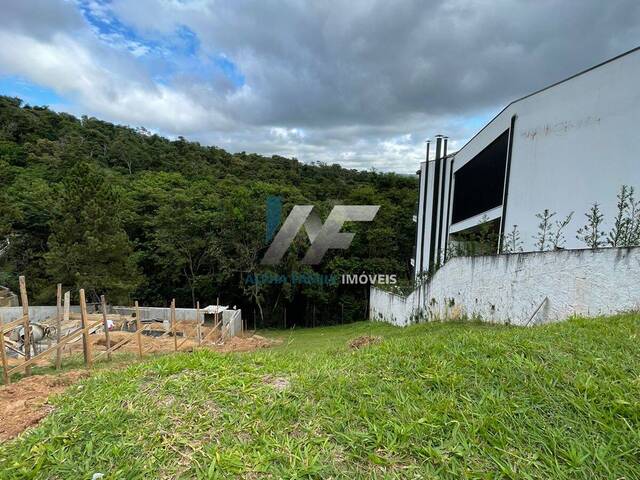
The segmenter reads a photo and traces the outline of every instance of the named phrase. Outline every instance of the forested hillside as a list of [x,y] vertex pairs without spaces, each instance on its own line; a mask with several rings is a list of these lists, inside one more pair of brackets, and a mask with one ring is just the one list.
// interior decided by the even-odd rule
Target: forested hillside
[[317,324],[341,322],[343,308],[345,321],[362,318],[366,307],[366,288],[361,286],[257,285],[247,281],[249,275],[266,271],[259,262],[267,246],[265,236],[265,203],[268,196],[282,196],[286,216],[293,204],[315,204],[325,218],[334,204],[381,204],[375,222],[347,226],[357,234],[349,251],[331,251],[317,268],[300,264],[309,243],[302,231],[280,266],[267,270],[276,273],[306,272],[331,273],[382,273],[407,277],[414,239],[413,215],[417,192],[416,180],[410,177],[344,169],[337,165],[308,165],[293,159],[242,153],[234,154],[179,138],[175,142],[146,131],[116,125],[95,119],[54,112],[47,108],[24,106],[18,98],[0,97],[0,284],[15,289],[19,273],[27,276],[33,304],[51,303],[55,297],[55,284],[61,281],[66,288],[84,287],[94,299],[104,292],[113,303],[127,303],[135,299],[146,305],[166,305],[175,295],[178,306],[191,306],[197,299],[203,304],[215,303],[217,296],[225,303],[242,307],[251,327],[255,313],[258,326],[281,325],[286,307],[289,326]]

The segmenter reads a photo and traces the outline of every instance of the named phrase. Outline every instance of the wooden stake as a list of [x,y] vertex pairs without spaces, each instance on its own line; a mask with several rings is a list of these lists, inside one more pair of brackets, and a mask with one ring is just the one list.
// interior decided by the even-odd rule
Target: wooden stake
[[139,305],[138,301],[135,301],[136,321],[136,334],[138,346],[138,353],[139,359],[142,359],[143,355],[142,339],[141,326],[141,322]]
[[81,320],[81,327],[83,330],[83,340],[84,362],[89,369],[92,365],[91,343],[89,336],[89,332],[87,328],[89,324],[88,319],[88,315],[87,310],[85,293],[84,289],[80,289],[80,298]]
[[[25,360],[29,360],[31,357],[31,345],[32,347],[29,314],[29,305],[25,277],[20,275],[19,280],[20,294],[21,298],[23,314],[24,343],[24,348]],[[25,376],[31,376],[31,368],[29,365],[25,370]]]
[[197,343],[199,347],[201,344],[201,331],[200,310],[200,305],[199,300],[196,305],[196,311],[197,331]]
[[222,316],[220,313],[219,308],[220,300],[219,302],[219,297],[217,297],[216,302],[216,308],[215,321],[216,325],[219,321],[222,325]]
[[[69,322],[70,316],[70,293],[68,290],[64,295],[63,318],[63,324]],[[56,367],[58,370],[61,366],[62,356],[62,349],[58,348],[57,350],[56,363]],[[61,341],[58,339],[58,343]]]
[[0,355],[2,363],[3,375],[3,379],[4,385],[10,384],[10,378],[8,374],[8,367],[5,347],[4,338],[4,332],[2,328],[3,324],[3,315],[0,311]]
[[172,334],[174,339],[174,350],[177,351],[178,349],[177,339],[176,332],[176,324],[175,303],[175,299],[173,299],[171,303],[171,306],[170,317]]
[[[62,312],[62,284],[57,284],[56,309],[56,343],[59,343],[61,338]],[[59,370],[61,366],[61,350],[57,349],[56,353],[56,357],[55,364],[56,370]]]
[[106,346],[108,352],[107,356],[109,361],[113,360],[112,359],[110,349],[111,345],[110,338],[110,334],[108,326],[107,311],[107,305],[105,296],[101,294],[101,300],[103,319],[104,332],[105,336]]

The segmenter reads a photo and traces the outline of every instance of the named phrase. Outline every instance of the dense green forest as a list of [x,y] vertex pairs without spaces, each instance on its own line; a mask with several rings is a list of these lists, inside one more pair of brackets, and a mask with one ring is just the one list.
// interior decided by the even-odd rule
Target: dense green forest
[[[197,300],[204,304],[220,302],[241,307],[249,325],[266,326],[282,325],[286,307],[288,326],[335,323],[361,319],[366,311],[367,290],[364,286],[282,284],[265,286],[248,280],[256,273],[373,273],[396,274],[400,278],[409,276],[414,236],[413,214],[417,195],[416,179],[406,176],[344,169],[337,165],[305,164],[293,159],[242,153],[233,154],[180,138],[174,141],[152,134],[143,128],[136,129],[23,104],[20,99],[0,96],[0,284],[16,289],[18,275],[26,275],[33,304],[52,303],[55,298],[55,285],[60,282],[69,289],[85,288],[93,300],[104,293],[112,303],[128,304],[135,299],[146,305],[164,306],[175,296],[178,306],[189,307]],[[329,251],[321,265],[311,267],[300,264],[309,243],[302,231],[279,266],[266,269],[259,264],[266,247],[266,198],[279,195],[284,202],[283,217],[294,204],[315,204],[324,219],[334,204],[365,204],[382,205],[373,223],[352,223],[346,227],[357,234],[349,251]]]

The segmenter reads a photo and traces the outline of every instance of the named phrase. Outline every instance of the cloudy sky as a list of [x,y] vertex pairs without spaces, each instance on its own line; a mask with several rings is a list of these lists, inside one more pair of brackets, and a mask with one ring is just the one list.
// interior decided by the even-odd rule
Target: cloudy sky
[[31,104],[49,104],[53,109],[94,116],[118,123],[146,128],[173,138],[179,135],[230,150],[294,156],[305,162],[321,161],[355,168],[414,173],[423,154],[424,140],[440,132],[449,136],[455,150],[511,100],[545,86],[640,44],[640,3],[636,0],[441,0],[423,1],[357,0],[227,0],[2,0],[0,22],[0,94],[19,96]]

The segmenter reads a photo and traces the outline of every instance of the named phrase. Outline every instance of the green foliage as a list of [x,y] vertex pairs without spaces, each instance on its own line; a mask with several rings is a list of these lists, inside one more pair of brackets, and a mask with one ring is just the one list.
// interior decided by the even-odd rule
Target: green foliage
[[[241,306],[251,325],[278,325],[286,307],[289,326],[334,323],[341,319],[343,307],[347,321],[361,317],[366,306],[367,289],[361,286],[345,287],[287,285],[248,285],[245,280],[249,274],[265,271],[259,262],[265,250],[265,200],[273,194],[284,199],[283,215],[287,215],[294,204],[315,204],[324,218],[336,203],[382,205],[374,223],[346,225],[357,236],[348,251],[331,251],[320,266],[310,269],[317,273],[384,273],[409,278],[415,229],[411,219],[418,191],[415,177],[348,170],[336,165],[304,164],[295,159],[243,153],[232,154],[215,147],[205,147],[181,138],[173,142],[145,130],[118,126],[92,118],[56,113],[46,108],[23,106],[20,100],[0,96],[0,245],[11,244],[0,260],[0,279],[12,279],[8,286],[16,289],[17,275],[26,274],[33,302],[53,302],[56,283],[63,282],[65,288],[83,287],[93,294],[107,294],[110,302],[138,299],[145,305],[167,305],[173,297],[179,306],[215,303],[218,297],[226,304]],[[309,243],[301,232],[275,273],[310,271],[299,263]]]
[[503,239],[501,243],[502,249],[502,253],[518,253],[523,251],[523,242],[521,239],[520,233],[518,229],[518,226],[514,224],[512,228],[508,234],[504,235]]
[[[165,356],[123,368],[100,371],[54,400],[55,410],[42,424],[15,440],[4,443],[0,451],[2,479],[90,478],[100,471],[106,479],[179,478],[324,478],[347,479],[395,478],[456,479],[640,479],[640,351],[636,342],[640,326],[637,313],[607,318],[570,320],[560,324],[524,328],[466,322],[421,324],[404,328],[365,322],[342,326],[263,333],[284,340],[280,347],[251,353],[224,355],[206,351]],[[346,344],[360,335],[382,336],[380,343],[352,351]]]
[[634,189],[632,186],[622,185],[617,197],[616,210],[616,214],[612,228],[607,237],[608,244],[613,247],[626,247],[640,244],[640,200],[636,201],[634,195]]
[[48,251],[44,255],[49,276],[68,286],[86,289],[96,302],[103,293],[115,302],[128,302],[128,294],[135,289],[139,281],[139,276],[131,242],[122,226],[121,203],[115,190],[95,166],[89,163],[80,162],[73,167],[58,186],[55,215],[51,220],[51,234],[48,241]]
[[572,210],[564,219],[555,221],[555,231],[553,231],[551,245],[554,250],[559,249],[563,247],[565,243],[564,235],[563,230],[568,226],[571,221],[573,217],[574,212]]
[[551,246],[551,240],[553,236],[552,225],[552,220],[557,212],[551,212],[547,209],[544,209],[543,211],[535,215],[539,221],[537,234],[533,237],[536,241],[534,246],[537,251],[542,251],[549,250]]
[[587,219],[587,223],[578,229],[577,232],[576,238],[584,242],[588,248],[599,248],[603,246],[605,241],[605,233],[601,230],[604,218],[604,216],[600,210],[598,203],[594,203],[585,215]]

